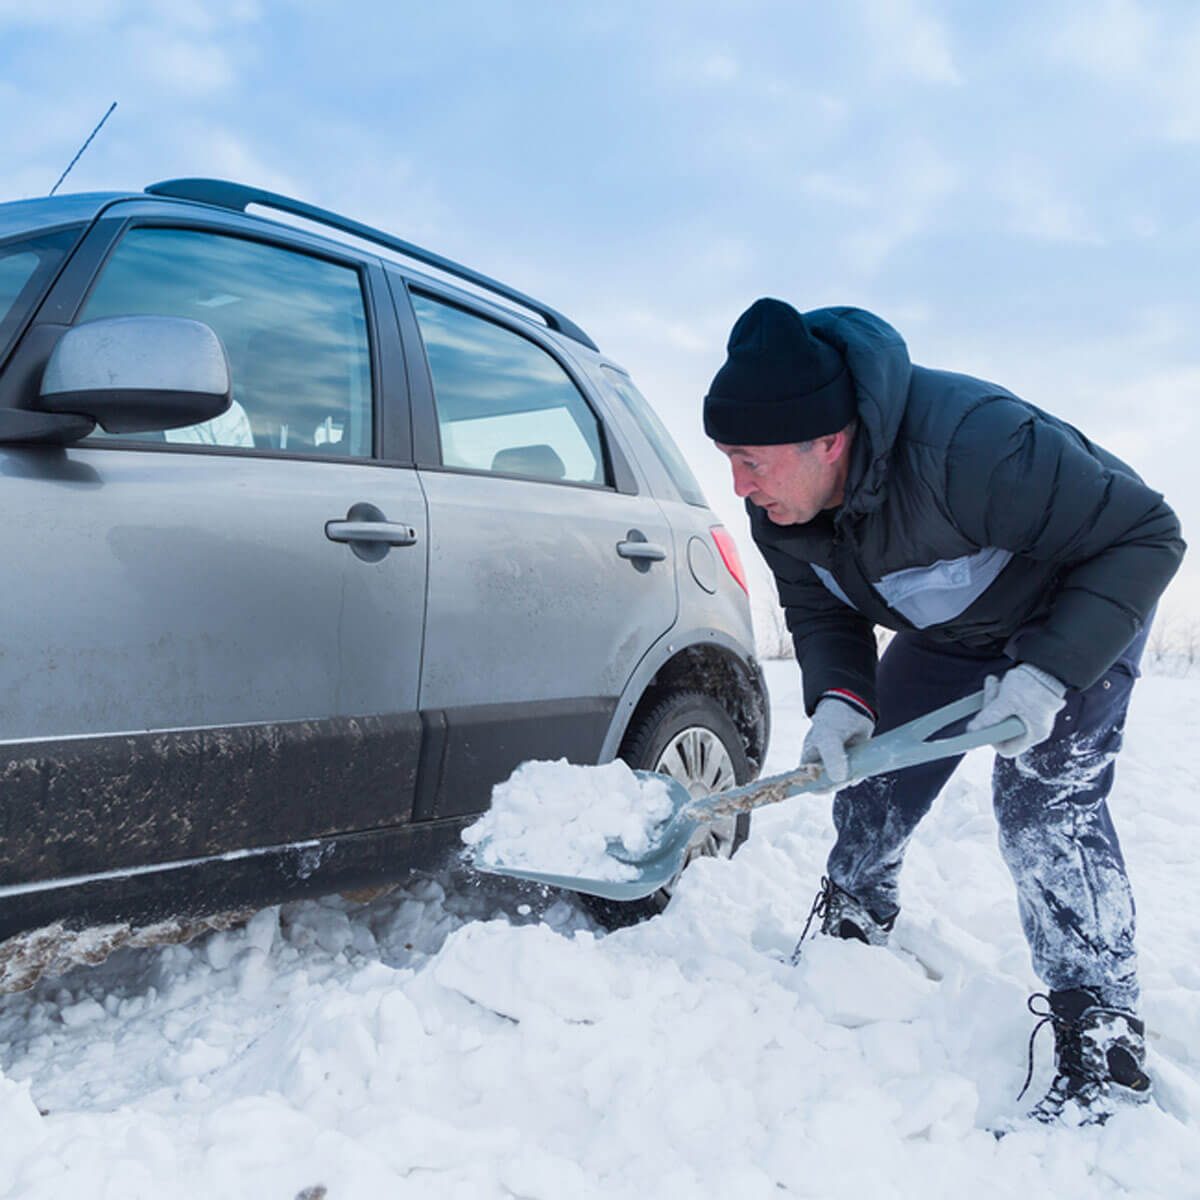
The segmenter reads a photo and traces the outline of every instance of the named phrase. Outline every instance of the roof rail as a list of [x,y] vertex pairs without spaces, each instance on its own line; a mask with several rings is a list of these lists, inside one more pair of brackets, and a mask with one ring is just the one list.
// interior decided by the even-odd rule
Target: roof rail
[[521,292],[451,260],[379,230],[322,208],[275,193],[230,181],[202,178],[181,178],[151,184],[144,189],[148,194],[194,201],[244,212],[251,203],[294,215],[385,247],[498,295],[539,315],[549,327],[594,350],[598,348],[589,336],[573,322],[554,309]]

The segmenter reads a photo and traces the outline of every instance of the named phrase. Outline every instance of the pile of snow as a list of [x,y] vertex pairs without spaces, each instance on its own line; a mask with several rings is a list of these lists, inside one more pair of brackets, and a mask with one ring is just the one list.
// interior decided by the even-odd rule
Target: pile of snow
[[637,870],[609,854],[610,848],[632,854],[642,853],[650,843],[655,829],[673,812],[667,785],[661,778],[639,776],[620,759],[601,766],[579,766],[560,760],[552,762],[526,762],[493,790],[490,812],[463,832],[463,839],[481,865],[514,867],[605,880],[627,880],[637,875]]
[[[831,835],[828,796],[804,797],[756,814],[754,835],[734,861],[702,861],[687,870],[663,916],[605,937],[568,899],[491,877],[439,874],[365,907],[334,899],[261,912],[246,927],[160,950],[121,951],[107,962],[0,1000],[0,1198],[27,1200],[88,1196],[242,1200],[389,1196],[598,1200],[652,1195],[663,1200],[903,1197],[1164,1197],[1196,1196],[1200,1177],[1200,824],[1193,815],[1200,776],[1200,681],[1147,679],[1138,686],[1113,804],[1139,904],[1144,1009],[1157,1102],[1088,1131],[1024,1127],[997,1142],[988,1127],[1019,1113],[1034,980],[990,809],[990,754],[972,754],[916,835],[904,874],[903,910],[890,949],[812,940],[795,968],[787,962],[816,890]],[[792,765],[804,728],[793,665],[768,663],[775,735],[768,773]],[[1033,1092],[1049,1082],[1050,1035],[1039,1042]]]

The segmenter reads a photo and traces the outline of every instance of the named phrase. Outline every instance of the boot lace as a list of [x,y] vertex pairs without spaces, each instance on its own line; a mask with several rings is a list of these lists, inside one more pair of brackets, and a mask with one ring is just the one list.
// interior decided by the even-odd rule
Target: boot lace
[[[1059,1037],[1059,1025],[1065,1025],[1052,1010],[1049,996],[1043,993],[1035,993],[1028,998],[1027,1007],[1033,1015],[1040,1018],[1030,1034],[1027,1053],[1028,1061],[1027,1072],[1023,1085],[1017,1097],[1018,1102],[1024,1097],[1031,1083],[1034,1069],[1034,1049],[1037,1036],[1048,1023],[1054,1026],[1056,1037]],[[1046,1007],[1042,1009],[1034,1005],[1039,1001],[1044,1002]]]
[[834,895],[836,886],[828,876],[822,876],[820,889],[815,897],[800,937],[791,956],[791,965],[796,965],[800,961],[803,945],[808,936],[814,920],[818,918],[824,919]]

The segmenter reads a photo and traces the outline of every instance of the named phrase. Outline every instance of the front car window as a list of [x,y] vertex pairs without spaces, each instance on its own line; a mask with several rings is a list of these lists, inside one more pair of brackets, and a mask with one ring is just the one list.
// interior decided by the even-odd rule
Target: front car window
[[502,326],[416,292],[412,299],[425,346],[435,393],[443,466],[558,481],[606,485],[608,478],[599,421],[572,380],[556,360],[530,340]]
[[67,253],[79,238],[82,226],[30,237],[26,236],[0,244],[0,360],[6,355],[17,332],[41,298]]
[[372,385],[366,314],[359,273],[350,267],[246,239],[193,230],[136,227],[123,238],[108,261],[85,306],[80,320],[133,315],[179,316],[203,321],[220,336],[230,363],[233,400],[230,410],[213,420],[180,430],[124,435],[123,439],[273,450],[342,457],[369,457],[372,452]]

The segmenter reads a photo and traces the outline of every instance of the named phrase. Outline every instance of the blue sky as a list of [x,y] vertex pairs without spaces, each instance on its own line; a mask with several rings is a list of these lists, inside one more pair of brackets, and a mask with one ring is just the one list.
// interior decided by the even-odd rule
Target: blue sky
[[[0,0],[0,197],[15,198],[46,192],[112,99],[120,105],[63,190],[123,189],[178,175],[216,175],[272,187],[385,227],[502,278],[568,312],[634,374],[696,464],[711,499],[739,534],[745,522],[729,496],[722,463],[700,433],[699,400],[718,365],[731,321],[757,295],[778,295],[803,308],[846,302],[875,310],[905,333],[915,361],[992,377],[1072,422],[1131,462],[1176,505],[1188,531],[1199,524],[1200,305],[1195,281],[1200,228],[1200,4],[1109,0],[979,3],[974,0],[844,0],[840,3],[413,3],[348,5],[217,0],[141,3],[65,0],[41,7]],[[1200,599],[1200,567],[1187,566],[1171,603],[1190,611]]]

